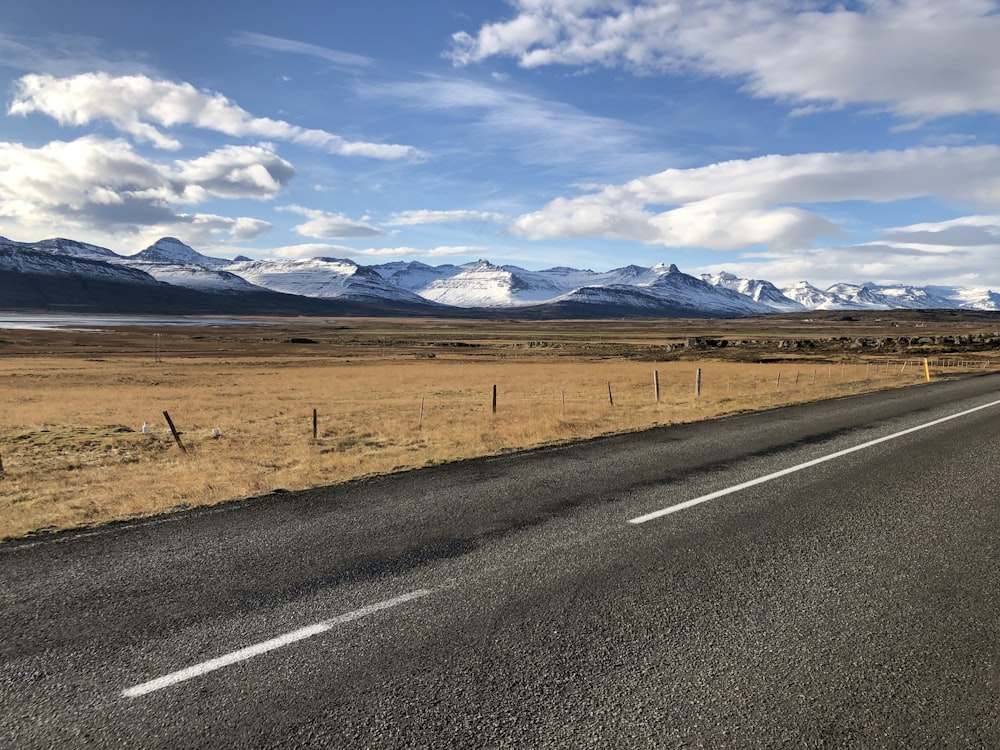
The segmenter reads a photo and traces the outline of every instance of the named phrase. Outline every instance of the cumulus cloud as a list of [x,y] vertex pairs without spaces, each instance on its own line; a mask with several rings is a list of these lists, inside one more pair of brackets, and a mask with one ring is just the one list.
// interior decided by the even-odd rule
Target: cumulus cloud
[[394,213],[390,219],[385,223],[390,226],[406,226],[432,224],[469,222],[480,223],[497,223],[506,221],[508,217],[498,213],[472,210],[409,210]]
[[205,193],[220,198],[256,198],[263,199],[275,197],[295,174],[294,167],[265,146],[225,146],[204,156],[187,161],[176,161],[172,174],[173,180],[184,186],[184,192]]
[[520,216],[511,224],[511,232],[534,239],[601,237],[632,240],[671,247],[701,247],[725,251],[759,245],[782,249],[807,246],[819,238],[839,231],[837,226],[817,211],[802,206],[850,201],[889,202],[928,196],[935,196],[1000,208],[1000,146],[972,146],[956,148],[938,147],[894,151],[774,155],[745,160],[734,160],[691,169],[672,169],[572,198],[558,197],[538,211]]
[[163,234],[192,234],[166,231],[172,227],[189,227],[200,239],[224,232],[236,239],[248,239],[270,228],[270,223],[248,217],[226,218],[213,215],[180,211],[180,207],[194,206],[216,198],[272,198],[295,173],[292,166],[265,147],[225,147],[194,160],[163,163],[152,161],[137,153],[126,140],[86,136],[71,142],[54,141],[35,149],[16,143],[0,142],[0,217],[28,228],[40,228],[48,234],[52,227],[60,226],[118,234],[138,234],[152,227]]
[[342,214],[313,209],[295,205],[281,207],[277,209],[307,217],[308,221],[293,227],[295,232],[304,236],[325,239],[344,239],[380,236],[385,234],[381,229],[364,222],[355,221]]
[[341,155],[362,156],[379,159],[396,159],[419,156],[419,152],[411,146],[351,141],[323,130],[302,128],[284,121],[253,116],[220,93],[200,90],[189,84],[154,79],[144,75],[116,76],[100,72],[59,78],[49,75],[25,75],[16,82],[14,98],[9,108],[9,114],[24,115],[35,113],[46,114],[64,125],[83,126],[95,121],[106,121],[122,132],[162,149],[175,150],[181,148],[180,140],[164,131],[182,125],[189,125],[234,136],[283,140]]
[[754,3],[736,0],[512,0],[517,12],[512,19],[488,23],[473,33],[455,32],[449,55],[457,66],[480,62],[494,56],[509,56],[526,68],[552,65],[624,67],[643,74],[686,71],[737,79],[754,95],[802,104],[801,113],[813,107],[861,103],[882,106],[903,118],[924,119],[977,111],[1000,112],[1000,13],[996,0],[868,0],[858,3],[822,3],[811,0]]

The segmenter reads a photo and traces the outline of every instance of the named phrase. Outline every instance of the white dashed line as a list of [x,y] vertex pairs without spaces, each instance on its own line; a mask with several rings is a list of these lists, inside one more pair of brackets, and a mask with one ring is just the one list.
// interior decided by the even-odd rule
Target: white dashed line
[[317,635],[338,626],[428,595],[433,592],[427,589],[420,589],[337,616],[256,644],[128,688],[122,692],[122,697],[135,698],[203,675],[208,673]]
[[627,523],[640,524],[654,520],[663,516],[687,509],[702,503],[722,497],[832,460],[867,448],[989,408],[1000,405],[1000,400],[998,400],[926,423],[812,460],[739,484],[630,519]]

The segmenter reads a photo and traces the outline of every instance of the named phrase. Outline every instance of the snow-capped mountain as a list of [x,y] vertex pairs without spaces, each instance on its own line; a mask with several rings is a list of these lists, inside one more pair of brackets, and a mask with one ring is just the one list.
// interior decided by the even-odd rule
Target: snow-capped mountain
[[409,262],[400,261],[370,266],[385,280],[393,285],[415,292],[428,286],[434,281],[452,276],[460,272],[463,267],[447,264],[449,265],[432,266],[416,261]]
[[143,264],[190,266],[196,266],[206,268],[222,268],[233,261],[205,256],[179,240],[171,237],[165,237],[136,254],[125,258],[130,265]]
[[358,300],[385,300],[429,304],[426,300],[408,290],[389,283],[375,270],[349,260],[322,258],[273,261],[266,260],[234,262],[227,265],[224,270],[260,287],[289,294],[320,298],[346,298]]
[[832,285],[825,290],[821,290],[804,281],[783,290],[785,295],[810,310],[915,309],[963,309],[1000,310],[1000,296],[991,290],[983,288],[973,289],[943,286],[918,287],[907,285],[878,285],[873,283],[857,284],[840,283]]
[[683,304],[722,316],[735,316],[758,313],[775,312],[775,308],[755,300],[748,296],[723,286],[718,286],[682,272],[672,263],[666,271],[643,287],[678,304]]
[[203,255],[175,238],[165,237],[135,255],[122,257],[110,251],[112,257],[107,260],[132,268],[144,271],[159,281],[173,285],[197,290],[221,293],[232,293],[261,291],[261,288],[238,276],[221,269],[233,261]]
[[497,267],[484,259],[470,266],[462,267],[456,274],[434,280],[426,286],[414,291],[422,297],[438,303],[461,307],[508,307],[545,302],[563,295],[567,290],[545,277],[544,273],[535,273],[513,266]]
[[938,295],[925,288],[904,285],[892,286],[883,286],[870,283],[861,285],[837,284],[828,290],[842,300],[846,300],[856,307],[871,309],[897,309],[901,308],[920,309],[956,307],[946,295]]
[[839,298],[834,294],[819,289],[806,281],[802,281],[781,290],[784,296],[803,306],[806,310],[846,309],[852,307],[846,301]]
[[742,279],[727,272],[721,272],[714,275],[702,274],[702,279],[714,285],[732,290],[764,304],[773,309],[786,312],[800,312],[811,308],[787,296],[771,282],[753,279]]
[[937,298],[942,298],[948,300],[956,307],[963,309],[974,309],[988,311],[995,311],[1000,310],[1000,294],[984,287],[963,287],[929,286],[925,288],[927,292]]
[[194,265],[158,264],[141,264],[140,268],[159,281],[181,287],[205,291],[235,293],[242,292],[261,291],[262,288],[226,270],[215,270]]
[[63,238],[52,238],[33,244],[32,249],[49,252],[56,255],[63,255],[97,260],[110,261],[119,260],[119,256],[111,250],[91,244]]
[[[499,266],[484,260],[468,264],[432,266],[412,261],[365,266],[348,259],[251,260],[241,256],[232,260],[205,256],[176,238],[164,238],[136,254],[125,256],[97,246],[59,237],[29,244],[0,238],[0,274],[14,306],[31,297],[16,282],[30,274],[36,285],[39,278],[90,279],[129,285],[153,285],[161,302],[166,290],[188,290],[188,297],[174,295],[176,300],[196,299],[203,309],[214,298],[229,311],[244,298],[251,307],[266,309],[291,305],[314,311],[317,304],[375,312],[445,314],[514,308],[532,316],[696,316],[731,317],[753,314],[815,310],[959,309],[1000,310],[1000,295],[987,288],[840,283],[821,290],[805,281],[781,290],[767,280],[743,279],[726,272],[696,277],[682,272],[674,265],[628,266],[603,272],[562,267],[533,271],[511,265]],[[46,306],[55,296],[35,295],[37,305]],[[90,290],[87,305],[97,305]]]
[[[43,276],[65,276],[83,279],[91,279],[133,284],[157,284],[156,279],[143,271],[83,256],[58,254],[44,250],[40,251],[6,243],[0,243],[0,271],[4,271]],[[0,300],[0,307],[4,306]]]

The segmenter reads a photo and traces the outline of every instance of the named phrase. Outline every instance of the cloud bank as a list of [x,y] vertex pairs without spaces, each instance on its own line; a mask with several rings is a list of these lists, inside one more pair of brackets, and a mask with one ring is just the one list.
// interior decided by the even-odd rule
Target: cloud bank
[[23,227],[47,234],[54,225],[113,234],[181,234],[193,241],[205,242],[224,232],[236,240],[248,240],[272,227],[268,222],[248,217],[232,218],[182,211],[214,199],[272,199],[295,174],[293,166],[265,146],[225,146],[193,160],[177,160],[168,163],[153,161],[137,153],[128,141],[90,135],[71,141],[54,141],[36,149],[17,143],[0,142],[0,217],[16,222]]
[[188,125],[237,137],[261,138],[286,141],[344,156],[359,156],[387,160],[417,157],[420,152],[411,146],[348,140],[323,130],[302,128],[284,121],[253,116],[221,94],[197,89],[190,84],[154,79],[144,75],[115,76],[100,72],[59,78],[49,75],[28,74],[17,81],[9,115],[46,114],[63,125],[85,126],[95,121],[107,121],[121,132],[165,150],[179,150],[183,144],[164,130],[179,126]]
[[858,103],[882,107],[902,118],[919,120],[972,112],[1000,112],[1000,8],[995,0],[870,0],[833,4],[811,0],[784,0],[762,3],[734,0],[513,0],[515,18],[484,24],[478,31],[454,33],[449,56],[456,65],[467,65],[499,56],[514,58],[525,69],[549,65],[624,68],[640,73],[689,73],[738,79],[752,95],[800,104],[806,113],[815,108]]
[[538,211],[519,216],[511,225],[511,232],[532,239],[573,239],[599,237],[630,240],[669,247],[701,247],[717,250],[732,250],[758,245],[784,249],[808,246],[821,237],[840,231],[819,209],[809,210],[803,206],[849,201],[890,202],[934,195],[1000,210],[1000,146],[957,147],[937,147],[894,151],[776,155],[724,162],[693,169],[672,169],[572,198],[558,197]]

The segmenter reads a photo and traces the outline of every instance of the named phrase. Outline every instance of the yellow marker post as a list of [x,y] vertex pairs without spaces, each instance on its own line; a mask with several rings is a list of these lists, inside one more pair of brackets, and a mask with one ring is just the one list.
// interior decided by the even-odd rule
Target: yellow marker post
[[929,365],[928,358],[924,358],[925,374],[927,383],[932,379],[930,377]]

